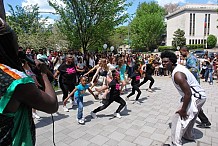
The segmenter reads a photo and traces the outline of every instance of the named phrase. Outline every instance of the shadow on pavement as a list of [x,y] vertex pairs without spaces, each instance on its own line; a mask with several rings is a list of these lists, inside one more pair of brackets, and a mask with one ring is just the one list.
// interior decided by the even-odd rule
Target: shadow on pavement
[[[96,114],[98,118],[104,118],[109,117],[109,120],[115,119],[116,117],[115,118],[113,114],[106,115],[104,114]],[[123,117],[129,115],[129,111],[130,112],[132,111],[126,108],[128,107],[126,105],[124,108],[120,113],[121,116]],[[86,123],[91,121],[92,120],[93,120],[91,116],[92,115],[88,115],[84,118],[86,119]]]
[[[51,115],[50,117],[40,117],[42,118],[38,119],[38,123],[35,124],[36,128],[39,128],[44,127],[53,123]],[[58,112],[55,113],[58,115],[53,115],[54,122],[60,120],[65,119],[63,118],[68,118],[69,116],[70,115],[61,114]]]

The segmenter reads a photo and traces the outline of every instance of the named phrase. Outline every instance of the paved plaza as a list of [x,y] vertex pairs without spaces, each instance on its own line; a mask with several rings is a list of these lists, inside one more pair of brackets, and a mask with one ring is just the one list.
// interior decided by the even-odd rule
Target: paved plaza
[[[113,103],[105,110],[97,113],[98,119],[91,119],[90,112],[102,104],[92,96],[88,94],[88,95],[84,97],[84,116],[87,120],[85,125],[79,125],[76,120],[77,111],[76,107],[72,108],[70,103],[66,104],[70,108],[70,112],[64,112],[62,108],[62,94],[58,95],[59,105],[59,109],[57,113],[53,114],[55,122],[55,140],[56,146],[131,146],[161,146],[161,144],[170,142],[170,134],[171,132],[169,127],[171,120],[171,116],[175,113],[178,106],[180,97],[169,76],[163,77],[155,77],[155,82],[153,87],[154,91],[153,93],[146,91],[149,84],[147,83],[140,87],[142,93],[140,97],[141,105],[132,103],[136,95],[132,96],[128,102],[127,100],[127,105],[120,115],[124,116],[120,119],[112,117],[118,106],[118,103]],[[214,85],[209,85],[209,83],[201,82],[202,87],[206,90],[208,98],[205,105],[203,106],[203,110],[210,120],[212,124],[211,128],[202,129],[195,126],[194,129],[196,138],[196,142],[189,143],[185,143],[184,146],[218,146],[218,84],[215,79]],[[52,138],[53,130],[52,120],[50,115],[42,112],[37,112],[42,118],[38,120],[35,119],[37,140],[36,141],[36,146],[53,146]],[[120,96],[124,98],[128,95],[126,94]],[[127,88],[131,88],[129,84]]]

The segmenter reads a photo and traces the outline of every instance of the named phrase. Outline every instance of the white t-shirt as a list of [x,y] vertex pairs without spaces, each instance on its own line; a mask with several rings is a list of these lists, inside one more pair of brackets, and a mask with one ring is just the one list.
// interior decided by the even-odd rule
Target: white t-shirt
[[[175,83],[174,78],[175,73],[180,72],[184,73],[186,75],[187,81],[190,87],[192,87],[203,96],[200,98],[206,98],[205,90],[202,88],[194,76],[185,66],[178,64],[177,65],[174,69],[172,73],[172,78],[173,82],[179,93],[182,97],[184,97],[184,93],[181,89],[179,85]],[[195,93],[191,88],[191,90],[193,94]]]

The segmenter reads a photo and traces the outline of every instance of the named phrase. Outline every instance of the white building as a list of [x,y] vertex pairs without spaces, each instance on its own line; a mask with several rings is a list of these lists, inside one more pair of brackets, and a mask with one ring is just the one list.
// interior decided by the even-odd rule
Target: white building
[[209,34],[216,35],[214,36],[218,37],[218,27],[217,29],[218,23],[218,14],[217,9],[218,11],[218,5],[206,4],[188,4],[186,5],[179,8],[179,9],[172,13],[167,15],[166,17],[167,21],[167,36],[166,45],[168,46],[172,46],[173,35],[176,30],[179,29],[184,30],[185,32],[186,44],[205,44],[207,38]]
[[117,51],[119,52],[117,53],[130,53],[131,51],[130,46],[128,45],[123,45],[119,46],[119,47]]

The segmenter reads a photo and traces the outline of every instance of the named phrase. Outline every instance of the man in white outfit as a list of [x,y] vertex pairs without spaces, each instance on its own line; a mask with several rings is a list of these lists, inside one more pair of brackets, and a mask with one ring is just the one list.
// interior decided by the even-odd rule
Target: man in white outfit
[[172,71],[172,80],[175,86],[182,98],[178,100],[182,101],[177,111],[173,116],[172,120],[171,133],[171,139],[172,143],[170,144],[164,144],[164,146],[182,146],[182,138],[189,141],[193,141],[194,139],[193,131],[193,127],[197,117],[199,111],[205,102],[206,100],[206,95],[204,90],[200,85],[192,73],[185,67],[179,64],[178,65],[176,64],[177,60],[177,56],[172,52],[166,51],[161,53],[161,55],[163,67],[166,67],[168,70]]

